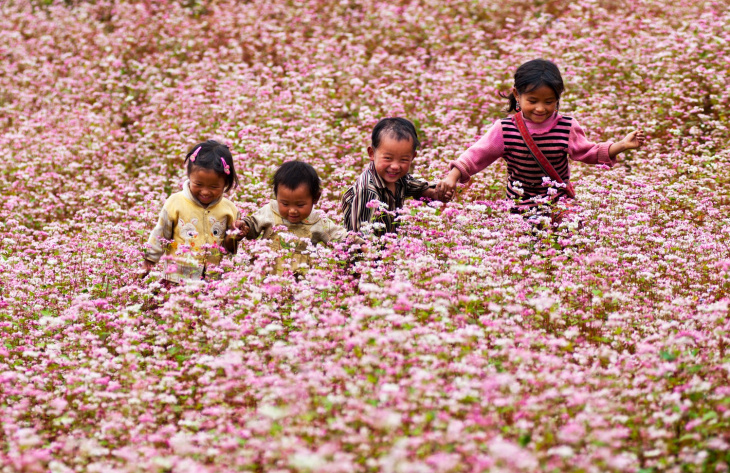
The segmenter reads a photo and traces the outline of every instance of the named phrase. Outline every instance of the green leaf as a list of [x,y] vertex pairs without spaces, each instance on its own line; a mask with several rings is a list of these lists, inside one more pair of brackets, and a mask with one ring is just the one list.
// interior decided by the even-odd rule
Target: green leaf
[[670,352],[666,351],[660,351],[660,356],[663,360],[668,361],[673,361],[677,359],[677,356]]

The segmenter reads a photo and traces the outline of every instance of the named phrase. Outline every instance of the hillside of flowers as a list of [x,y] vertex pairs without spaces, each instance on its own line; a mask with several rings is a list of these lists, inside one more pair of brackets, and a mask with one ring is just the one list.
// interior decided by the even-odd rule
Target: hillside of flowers
[[[730,467],[730,11],[727,1],[591,0],[285,0],[0,1],[0,367],[0,472],[480,472],[726,472]],[[556,61],[567,84],[559,111],[578,118],[592,141],[618,140],[638,126],[649,136],[642,149],[624,153],[614,169],[572,164],[578,197],[575,216],[552,230],[535,231],[503,201],[506,166],[500,161],[482,172],[447,205],[407,200],[399,235],[368,240],[369,251],[355,258],[345,244],[317,247],[306,278],[271,273],[276,255],[264,240],[244,241],[236,255],[223,261],[221,279],[165,288],[157,272],[140,279],[141,253],[166,196],[182,188],[184,155],[193,144],[211,137],[230,145],[243,184],[227,196],[247,215],[270,200],[272,172],[285,160],[309,161],[322,176],[324,191],[319,207],[339,223],[339,198],[367,164],[369,132],[380,117],[405,116],[416,124],[423,144],[411,172],[433,182],[445,176],[449,164],[503,115],[514,69],[536,56]]]

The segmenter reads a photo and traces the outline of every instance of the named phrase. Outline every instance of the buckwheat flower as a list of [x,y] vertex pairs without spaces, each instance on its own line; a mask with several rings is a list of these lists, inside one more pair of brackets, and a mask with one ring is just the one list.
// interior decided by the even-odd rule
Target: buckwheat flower
[[328,463],[325,458],[318,454],[310,451],[296,452],[289,459],[289,465],[298,470],[313,471],[317,471]]
[[386,430],[391,430],[396,428],[400,426],[402,421],[401,414],[390,410],[382,410],[375,413],[373,420],[373,425],[378,428]]
[[563,458],[570,458],[574,456],[575,452],[571,447],[563,445],[563,446],[554,447],[548,450],[548,455],[556,455]]
[[36,433],[35,429],[24,428],[17,431],[14,436],[17,444],[23,447],[32,447],[38,445],[42,442],[40,437]]

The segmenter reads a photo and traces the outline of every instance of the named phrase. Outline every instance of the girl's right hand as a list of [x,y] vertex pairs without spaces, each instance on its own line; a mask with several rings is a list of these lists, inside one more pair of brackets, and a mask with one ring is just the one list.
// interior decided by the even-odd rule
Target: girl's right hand
[[439,194],[442,198],[440,200],[447,202],[451,200],[454,197],[457,183],[458,183],[461,177],[461,173],[458,168],[453,167],[445,179],[441,180],[438,184],[436,189]]

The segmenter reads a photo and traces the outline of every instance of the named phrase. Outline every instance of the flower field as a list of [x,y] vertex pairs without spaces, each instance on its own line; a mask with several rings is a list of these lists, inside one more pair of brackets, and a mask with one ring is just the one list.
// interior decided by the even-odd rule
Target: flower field
[[[730,5],[725,0],[467,0],[35,1],[3,0],[0,33],[0,191],[0,472],[203,472],[236,471],[319,472],[725,472],[730,467]],[[194,143],[213,137],[230,145],[243,184],[228,196],[247,215],[270,199],[272,172],[286,159],[306,160],[319,171],[325,189],[319,207],[340,223],[339,198],[365,167],[370,130],[380,117],[401,115],[415,122],[423,144],[412,173],[434,182],[446,175],[448,164],[502,116],[515,68],[536,56],[556,61],[567,84],[560,111],[578,118],[592,141],[618,140],[638,126],[649,136],[642,149],[622,154],[613,170],[573,164],[579,206],[574,220],[553,231],[536,233],[503,202],[506,167],[501,161],[483,171],[447,205],[408,200],[398,236],[386,236],[358,261],[349,261],[347,246],[318,247],[306,279],[270,274],[275,256],[264,241],[244,241],[237,255],[223,260],[222,279],[166,289],[155,275],[139,280],[142,250],[165,198],[184,182],[183,156]]]

